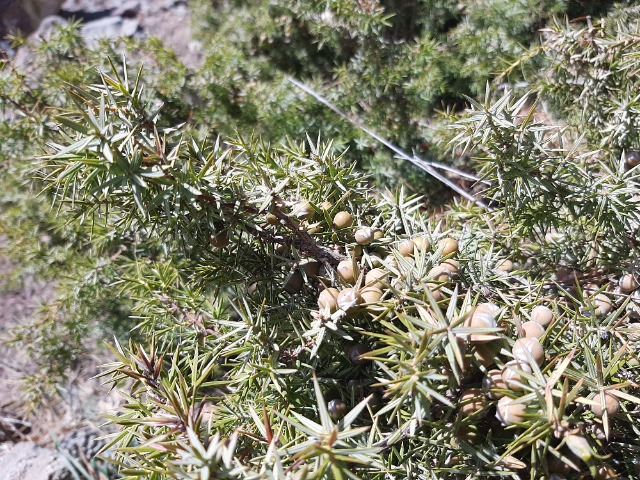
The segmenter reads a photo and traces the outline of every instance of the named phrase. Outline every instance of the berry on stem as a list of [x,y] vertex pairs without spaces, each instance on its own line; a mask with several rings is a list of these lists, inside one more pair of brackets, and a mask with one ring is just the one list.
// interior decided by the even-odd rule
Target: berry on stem
[[338,307],[345,312],[363,303],[363,299],[362,296],[358,290],[354,288],[347,288],[340,291],[337,299]]
[[545,331],[544,327],[538,323],[534,321],[527,321],[521,325],[522,332],[525,338],[535,338],[540,339],[544,335]]
[[507,387],[503,380],[501,371],[496,369],[492,369],[487,372],[484,377],[482,383],[482,388],[488,398],[493,400],[501,398],[505,396],[505,393],[500,390],[507,390]]
[[428,238],[424,236],[417,236],[419,237],[415,237],[411,240],[414,242],[416,249],[423,251],[424,251],[428,250],[431,246],[430,242]]
[[305,200],[299,202],[294,205],[292,213],[297,218],[301,220],[310,220],[315,215],[315,211],[313,207],[310,202]]
[[604,409],[601,401],[601,397],[598,393],[592,400],[597,403],[591,405],[591,411],[597,416],[602,418],[604,411],[606,411],[609,417],[616,415],[619,410],[620,405],[617,397],[611,393],[607,392],[604,392],[604,400],[605,398]]
[[526,405],[522,403],[516,403],[515,400],[508,397],[504,397],[499,400],[496,410],[496,416],[501,423],[507,426],[525,422]]
[[[497,323],[493,314],[483,310],[478,311],[477,309],[465,322],[465,326],[476,329],[497,328]],[[471,342],[479,343],[488,342],[500,337],[492,333],[473,333],[468,337]]]
[[415,243],[411,240],[409,239],[401,241],[398,245],[398,250],[402,256],[408,257],[413,255],[414,251]]
[[619,280],[619,284],[620,290],[624,293],[629,293],[637,289],[639,285],[635,278],[632,274],[627,274],[622,276]]
[[456,259],[449,258],[441,263],[439,266],[448,270],[452,276],[454,276],[458,274],[459,270],[459,263]]
[[373,287],[380,287],[387,283],[388,277],[387,272],[380,268],[374,268],[367,273],[365,277],[365,285]]
[[524,363],[533,360],[539,365],[544,361],[544,350],[538,338],[530,337],[528,338],[523,338],[516,340],[512,349],[512,354],[515,359]]
[[353,218],[351,214],[345,211],[341,211],[336,214],[333,219],[333,224],[335,228],[339,229],[343,229],[352,226],[353,222]]
[[320,292],[318,299],[318,305],[320,309],[328,309],[331,313],[335,312],[338,308],[338,304],[337,300],[340,292],[334,288],[328,288]]
[[352,260],[344,260],[338,263],[337,270],[338,275],[344,282],[352,284],[355,280],[356,274]]
[[499,261],[496,265],[496,270],[506,272],[510,272],[512,271],[514,266],[512,261],[508,259],[506,259]]
[[532,311],[531,316],[531,320],[536,322],[545,327],[549,325],[553,319],[553,311],[549,308],[545,306],[540,305],[535,307]]
[[346,414],[348,410],[347,404],[343,400],[335,399],[328,402],[327,409],[330,417],[334,420],[339,420],[343,418]]
[[374,303],[378,303],[382,297],[383,293],[379,288],[375,287],[364,287],[360,292],[364,303],[369,304]]
[[444,256],[458,252],[458,243],[456,239],[450,238],[444,238],[438,242],[438,249],[441,249],[441,255]]
[[523,362],[516,360],[512,360],[505,364],[502,369],[502,377],[503,381],[508,388],[514,391],[523,391],[525,386],[528,382],[522,373],[532,373],[532,368],[528,362]]
[[229,245],[229,241],[228,236],[226,231],[222,231],[211,235],[209,241],[212,247],[217,248],[223,248]]
[[[461,407],[460,408],[460,413],[465,416],[469,417],[483,410],[486,405],[486,399],[482,390],[478,388],[469,388],[462,391],[460,398]],[[482,413],[486,413],[486,411]]]
[[367,245],[371,243],[374,239],[374,230],[369,227],[361,227],[356,230],[354,237],[356,241],[359,245]]
[[277,216],[271,213],[268,213],[265,218],[266,218],[267,223],[271,225],[278,225],[279,223]]

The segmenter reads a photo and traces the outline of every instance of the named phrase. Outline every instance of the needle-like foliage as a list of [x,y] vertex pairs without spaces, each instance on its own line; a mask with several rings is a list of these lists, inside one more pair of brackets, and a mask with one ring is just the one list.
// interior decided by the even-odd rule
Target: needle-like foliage
[[[103,262],[85,284],[127,300],[129,325],[140,337],[110,347],[114,358],[100,376],[125,398],[121,409],[110,413],[112,460],[126,478],[165,479],[253,478],[257,479],[520,478],[635,478],[638,474],[638,283],[638,151],[635,108],[625,108],[638,86],[637,26],[609,31],[606,23],[600,27],[559,26],[546,32],[547,40],[520,61],[525,79],[532,65],[543,73],[524,93],[490,87],[484,100],[468,99],[468,109],[451,119],[448,147],[482,177],[474,193],[485,196],[486,204],[455,200],[438,211],[425,209],[424,197],[377,188],[356,166],[350,152],[337,148],[327,135],[278,139],[240,132],[226,136],[183,121],[178,97],[162,105],[156,82],[148,92],[145,69],[112,62],[93,81],[64,83],[64,103],[49,102],[42,154],[35,157],[31,180],[70,230]],[[345,31],[357,27],[380,39],[388,18],[376,2],[329,2],[326,8]],[[327,34],[327,44],[345,41]],[[588,98],[597,87],[601,102]],[[606,70],[593,56],[607,58]],[[289,8],[302,16],[301,5]]]

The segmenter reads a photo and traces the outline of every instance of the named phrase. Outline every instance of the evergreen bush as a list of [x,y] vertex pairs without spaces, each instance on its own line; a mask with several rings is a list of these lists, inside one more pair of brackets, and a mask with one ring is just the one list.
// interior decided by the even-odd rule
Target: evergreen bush
[[[118,429],[109,443],[125,478],[638,478],[638,322],[640,315],[637,230],[640,226],[637,116],[638,12],[620,7],[601,22],[548,25],[543,42],[523,54],[502,77],[523,80],[529,90],[492,85],[483,100],[468,98],[468,109],[438,120],[440,144],[481,176],[475,194],[488,205],[454,199],[435,211],[425,208],[425,197],[379,187],[355,165],[361,154],[337,147],[331,139],[354,129],[305,122],[314,111],[322,123],[325,109],[288,87],[266,81],[265,75],[321,76],[342,57],[354,89],[335,101],[343,109],[364,97],[376,128],[406,148],[412,123],[393,115],[404,108],[385,97],[387,87],[404,101],[412,97],[365,59],[368,52],[403,62],[412,74],[416,64],[394,49],[415,48],[413,42],[392,42],[414,18],[409,8],[396,15],[396,29],[377,1],[306,4],[265,2],[252,9],[243,3],[218,5],[219,11],[254,13],[245,30],[221,22],[215,33],[227,38],[209,57],[200,78],[193,78],[172,58],[157,56],[158,64],[139,69],[137,60],[104,66],[103,51],[66,56],[65,75],[83,73],[60,89],[61,75],[47,77],[12,104],[21,114],[0,126],[11,142],[1,154],[15,159],[16,145],[44,148],[30,169],[32,189],[43,191],[34,217],[25,217],[22,203],[15,215],[33,229],[43,204],[53,204],[58,215],[51,219],[55,239],[87,262],[73,273],[85,275],[88,296],[77,299],[71,283],[61,288],[72,302],[63,313],[83,306],[91,295],[122,299],[139,338],[113,342],[114,360],[102,374],[127,399],[121,410],[108,418]],[[424,2],[442,13],[417,17],[416,31],[472,28],[473,12],[498,20],[509,17],[498,2],[477,2],[459,24],[460,12],[447,2]],[[286,59],[283,35],[324,38],[316,66],[309,63],[305,46],[293,45],[296,56]],[[5,72],[4,101],[23,89],[26,77]],[[534,19],[509,34],[515,41],[545,20],[527,3]],[[64,45],[74,38],[73,25],[41,49]],[[20,180],[25,165],[14,159],[2,164]],[[265,35],[253,42],[233,37],[249,31]],[[234,125],[259,130],[222,136]],[[323,31],[317,20],[337,22],[339,28]],[[405,76],[397,65],[390,69],[405,89]],[[369,33],[349,43],[350,28]],[[494,68],[477,63],[479,80]],[[424,118],[437,97],[426,94]],[[99,76],[82,65],[103,65]],[[277,71],[279,61],[299,71]],[[258,101],[274,84],[273,97]],[[44,349],[43,359],[59,355]]]

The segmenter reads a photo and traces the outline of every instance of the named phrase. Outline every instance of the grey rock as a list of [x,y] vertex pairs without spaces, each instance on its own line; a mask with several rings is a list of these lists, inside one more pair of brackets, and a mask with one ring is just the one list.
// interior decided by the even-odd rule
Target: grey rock
[[141,22],[141,28],[142,36],[149,36],[151,35],[159,37],[164,45],[174,50],[177,54],[179,59],[189,68],[197,68],[202,65],[204,57],[201,44],[192,38],[191,21],[191,14],[186,5],[178,3],[176,3],[175,7],[170,10],[161,11],[153,15],[146,16],[142,15]]
[[68,468],[67,458],[73,458],[79,460],[83,458],[90,459],[95,456],[105,443],[97,438],[100,433],[88,426],[72,432],[61,439],[58,446],[58,450],[42,447],[32,442],[22,442],[9,447],[0,453],[0,479],[5,480],[72,480],[73,476]]
[[4,37],[7,33],[19,30],[25,34],[29,34],[37,28],[43,18],[58,12],[63,0],[2,0],[0,7],[0,37]]
[[121,29],[121,36],[131,37],[135,34],[139,26],[139,22],[135,19],[123,19]]
[[[62,6],[63,11],[75,14],[89,13],[88,14],[107,11],[115,9],[121,6],[123,2],[122,0],[65,0]],[[157,1],[155,0],[145,0],[148,1]]]
[[[23,438],[28,433],[31,431],[31,424],[28,422],[17,418],[13,418],[9,416],[4,416],[0,418],[0,442],[16,442]],[[4,414],[2,406],[0,407],[0,413]]]
[[139,0],[129,0],[124,2],[111,12],[111,16],[118,16],[126,18],[136,17],[140,11],[141,6]]
[[94,44],[101,38],[114,38],[132,36],[137,31],[139,24],[137,19],[117,17],[105,17],[98,20],[88,22],[82,26],[82,34],[89,45]]
[[83,456],[89,459],[93,458],[105,444],[105,442],[97,439],[100,433],[90,427],[86,427],[73,431],[62,439],[59,444],[59,449],[67,453],[74,458],[82,458]]
[[55,450],[41,447],[32,442],[23,442],[15,445],[4,453],[0,458],[0,471],[4,480],[72,480],[72,475],[66,467],[64,462]]
[[145,1],[141,3],[141,9],[144,14],[149,15],[153,15],[163,11],[168,11],[172,10],[177,6],[186,5],[186,2],[183,0],[158,0],[154,1]]

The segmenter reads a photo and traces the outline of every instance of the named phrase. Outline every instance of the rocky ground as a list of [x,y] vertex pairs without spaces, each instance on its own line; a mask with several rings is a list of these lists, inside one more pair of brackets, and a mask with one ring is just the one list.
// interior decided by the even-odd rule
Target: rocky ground
[[[85,372],[70,380],[63,393],[63,400],[38,412],[37,421],[32,418],[25,419],[23,400],[20,393],[20,379],[32,370],[29,359],[5,344],[11,329],[17,325],[28,324],[39,305],[52,299],[55,294],[55,285],[43,282],[21,270],[2,253],[7,240],[0,236],[0,378],[3,393],[0,398],[0,477],[4,480],[65,480],[73,478],[66,467],[67,461],[52,447],[60,440],[63,448],[73,457],[91,456],[99,445],[94,439],[99,433],[99,411],[115,405],[115,398],[105,397],[105,392],[96,380],[86,380],[93,372]],[[76,19],[82,22],[82,33],[89,44],[99,38],[124,36],[135,37],[157,36],[168,46],[173,49],[187,66],[196,67],[202,62],[201,45],[191,37],[190,14],[186,0],[65,0],[54,17],[41,18],[42,22],[30,35],[36,37],[52,24]],[[24,0],[0,0],[0,24],[8,8],[22,8],[22,5],[40,2]],[[16,52],[8,51],[10,56],[19,55],[28,56],[28,50]],[[0,47],[8,50],[8,43],[3,42]],[[97,365],[105,359],[96,359]]]
[[198,66],[202,60],[200,44],[192,38],[191,29],[191,19],[186,0],[67,0],[62,6],[60,14],[64,18],[75,18],[83,21],[83,32],[89,43],[97,38],[124,36],[141,37],[156,36],[162,39],[163,43],[174,50],[185,65],[192,67]]
[[[90,44],[100,38],[132,37],[139,38],[154,36],[159,37],[163,43],[174,50],[185,64],[190,67],[197,67],[202,61],[201,45],[192,36],[190,11],[185,0],[67,0],[63,2],[59,0],[0,0],[0,36],[16,25],[34,29],[29,33],[33,37],[39,37],[50,24],[59,20],[66,21],[74,19],[82,22],[82,31],[86,41]],[[57,3],[62,3],[55,15],[42,16],[37,23],[19,22],[34,14],[31,10],[22,5],[34,3]],[[8,11],[19,20],[9,21],[7,13]],[[0,48],[8,49],[8,42],[0,42]],[[42,10],[48,13],[52,8],[49,4],[49,10]]]

